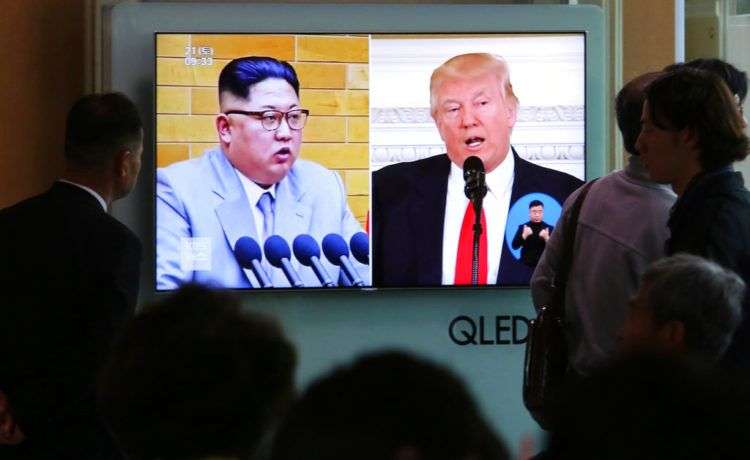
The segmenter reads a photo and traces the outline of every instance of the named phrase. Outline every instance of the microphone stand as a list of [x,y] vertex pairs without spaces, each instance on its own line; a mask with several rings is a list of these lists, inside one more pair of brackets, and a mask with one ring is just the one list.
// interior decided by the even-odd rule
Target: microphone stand
[[479,261],[480,239],[482,232],[481,214],[483,199],[488,191],[485,182],[485,174],[484,165],[479,157],[471,156],[464,161],[463,172],[463,177],[465,182],[464,191],[465,195],[470,199],[475,213],[475,221],[473,227],[473,240],[471,285],[479,285]]
[[473,227],[473,243],[472,260],[471,281],[472,285],[479,285],[479,260],[480,238],[483,231],[481,221],[481,216],[484,193],[478,193],[472,201],[475,214],[475,221]]

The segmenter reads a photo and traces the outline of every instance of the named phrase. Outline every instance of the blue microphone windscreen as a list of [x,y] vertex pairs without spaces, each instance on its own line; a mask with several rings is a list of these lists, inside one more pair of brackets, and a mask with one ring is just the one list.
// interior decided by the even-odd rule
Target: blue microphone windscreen
[[364,232],[358,232],[351,236],[350,243],[350,247],[352,254],[357,261],[364,264],[369,264],[369,239],[368,235]]
[[312,236],[305,234],[301,234],[294,239],[292,248],[295,256],[303,265],[310,266],[312,265],[312,257],[320,258],[320,250],[319,246]]
[[235,258],[242,267],[247,269],[251,268],[251,262],[254,260],[262,260],[262,256],[260,247],[256,241],[252,238],[244,235],[243,237],[239,238],[235,244],[234,250]]
[[264,247],[264,251],[266,258],[273,266],[278,267],[282,266],[281,260],[285,258],[288,259],[291,257],[291,252],[288,243],[281,237],[277,235],[273,235],[265,241]]
[[332,233],[325,236],[322,242],[322,249],[327,259],[334,265],[340,265],[340,256],[349,256],[349,250],[345,241],[339,234]]

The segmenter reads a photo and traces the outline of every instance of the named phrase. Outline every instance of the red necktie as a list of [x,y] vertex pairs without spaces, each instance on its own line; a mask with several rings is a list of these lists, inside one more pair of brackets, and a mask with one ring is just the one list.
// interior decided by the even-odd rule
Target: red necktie
[[[474,207],[470,201],[465,212],[460,234],[458,248],[455,275],[454,284],[459,285],[470,285],[472,282],[472,264],[473,242],[474,235],[473,228],[475,217]],[[481,218],[482,232],[479,245],[479,271],[478,282],[480,285],[487,284],[487,228],[484,210],[482,210]]]

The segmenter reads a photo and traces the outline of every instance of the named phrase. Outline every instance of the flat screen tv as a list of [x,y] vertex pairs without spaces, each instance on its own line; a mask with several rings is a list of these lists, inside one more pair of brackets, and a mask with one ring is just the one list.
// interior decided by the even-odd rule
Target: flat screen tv
[[[150,222],[138,222],[153,243],[150,279],[157,291],[171,290],[188,281],[236,289],[446,287],[525,287],[559,217],[564,200],[584,179],[601,174],[604,166],[603,55],[599,11],[592,8],[527,8],[487,5],[236,5],[191,5],[184,17],[171,17],[172,5],[141,5],[142,24],[120,24],[119,35],[132,28],[151,41],[148,57],[153,75],[140,75],[139,92],[148,88],[143,76],[151,76],[153,160],[140,200],[150,201]],[[253,85],[242,83],[260,57],[292,67],[292,80],[274,70]],[[114,47],[112,76],[130,73],[116,54],[129,52],[125,47]],[[467,190],[483,180],[481,214],[475,214],[478,199]],[[464,166],[466,158],[479,157],[481,172]],[[270,208],[260,198],[269,194]]]

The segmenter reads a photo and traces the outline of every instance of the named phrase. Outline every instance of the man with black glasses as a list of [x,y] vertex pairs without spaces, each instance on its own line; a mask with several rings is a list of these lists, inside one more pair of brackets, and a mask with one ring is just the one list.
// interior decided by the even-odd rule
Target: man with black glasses
[[[188,281],[233,288],[259,287],[258,281],[252,272],[243,269],[234,258],[233,247],[242,236],[250,236],[261,245],[269,236],[278,235],[290,243],[300,234],[309,234],[319,242],[328,233],[340,234],[347,240],[361,228],[348,207],[344,185],[338,174],[312,162],[298,159],[303,131],[309,112],[300,106],[298,77],[290,64],[272,58],[252,56],[235,59],[226,65],[219,76],[218,86],[220,111],[215,121],[220,147],[208,150],[199,157],[174,164],[157,171],[157,200],[156,209],[157,231],[157,289],[173,289]],[[319,282],[308,267],[296,267],[305,286],[320,286]],[[290,286],[280,270],[267,266],[273,287]],[[334,282],[339,276],[339,268],[324,261]]]

